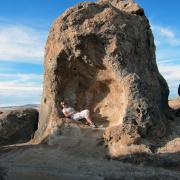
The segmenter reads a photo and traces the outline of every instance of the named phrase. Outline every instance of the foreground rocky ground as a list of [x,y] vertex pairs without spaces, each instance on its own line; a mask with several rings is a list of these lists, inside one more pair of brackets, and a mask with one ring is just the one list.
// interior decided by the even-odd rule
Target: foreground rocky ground
[[[97,180],[142,179],[179,179],[180,177],[180,117],[176,116],[175,113],[169,117],[170,119],[169,134],[158,143],[154,144],[152,141],[152,147],[150,147],[146,154],[143,148],[139,146],[139,151],[136,150],[137,153],[131,153],[138,147],[132,144],[130,148],[123,150],[127,152],[123,156],[113,159],[108,156],[108,149],[102,139],[102,136],[104,129],[92,129],[87,126],[82,124],[72,123],[71,121],[67,122],[65,126],[59,130],[54,131],[50,137],[45,140],[42,144],[36,144],[32,141],[24,144],[17,144],[6,146],[1,146],[0,151],[0,179],[5,180],[24,180],[37,179],[50,180],[54,179],[69,180],[76,180],[86,179]],[[180,107],[180,100],[170,101],[170,105],[176,109]]]

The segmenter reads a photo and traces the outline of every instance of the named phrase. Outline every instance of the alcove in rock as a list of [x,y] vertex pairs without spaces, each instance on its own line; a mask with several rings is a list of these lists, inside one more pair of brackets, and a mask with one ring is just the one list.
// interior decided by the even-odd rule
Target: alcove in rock
[[163,136],[166,130],[166,121],[165,112],[168,108],[168,98],[169,90],[166,82],[159,72],[156,63],[154,39],[152,33],[148,20],[144,14],[143,9],[139,7],[136,3],[117,0],[107,1],[103,0],[96,3],[81,3],[69,9],[56,19],[50,30],[45,50],[43,95],[41,103],[39,125],[36,133],[35,138],[39,138],[58,121],[63,121],[63,118],[59,117],[59,104],[62,99],[66,99],[75,109],[82,110],[87,108],[91,110],[93,118],[97,125],[105,127],[104,138],[108,141],[118,141],[121,137],[122,129],[125,134],[133,135],[134,133],[141,137],[158,137]]

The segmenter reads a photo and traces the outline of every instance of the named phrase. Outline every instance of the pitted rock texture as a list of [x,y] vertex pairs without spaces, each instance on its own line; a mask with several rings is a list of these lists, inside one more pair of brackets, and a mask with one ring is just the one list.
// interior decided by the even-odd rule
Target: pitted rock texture
[[31,109],[27,109],[6,110],[2,110],[0,113],[0,137],[1,137],[0,141],[0,145],[7,145],[17,143],[21,143],[26,142],[32,138],[34,134],[37,129],[38,121],[38,111],[35,109]]
[[122,132],[118,127],[122,126],[123,132],[129,135],[136,133],[137,137],[158,137],[164,135],[166,128],[166,121],[165,112],[168,107],[168,98],[169,90],[166,82],[159,72],[156,64],[155,47],[153,35],[148,20],[144,14],[144,10],[135,3],[130,1],[114,0],[102,0],[95,3],[87,2],[79,4],[69,9],[56,19],[51,28],[45,50],[45,56],[44,69],[45,67],[43,92],[40,111],[40,118],[36,138],[40,138],[45,133],[46,129],[51,128],[51,126],[59,115],[59,103],[62,99],[66,99],[70,104],[78,110],[88,108],[91,110],[93,119],[97,124],[107,128],[107,133],[105,133],[106,139],[112,142],[114,137],[107,137],[113,134],[118,138]]

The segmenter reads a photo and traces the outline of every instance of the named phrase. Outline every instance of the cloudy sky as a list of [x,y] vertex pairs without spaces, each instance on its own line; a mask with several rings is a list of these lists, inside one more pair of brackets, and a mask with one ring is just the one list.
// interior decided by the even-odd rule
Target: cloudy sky
[[[0,106],[21,105],[39,103],[41,98],[43,74],[43,61],[44,47],[50,27],[55,18],[56,18],[65,10],[69,7],[83,0],[1,0],[0,3]],[[159,69],[167,81],[171,92],[170,95],[170,99],[177,97],[177,91],[178,83],[180,83],[180,20],[179,22],[180,14],[179,8],[180,6],[180,0],[175,0],[172,2],[161,0],[136,0],[145,10],[147,18],[149,18],[154,35],[157,48],[157,61]]]

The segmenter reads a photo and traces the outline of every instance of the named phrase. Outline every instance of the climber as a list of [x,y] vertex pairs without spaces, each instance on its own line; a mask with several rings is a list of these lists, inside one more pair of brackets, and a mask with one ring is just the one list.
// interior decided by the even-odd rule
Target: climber
[[178,94],[180,97],[180,85],[179,83]]
[[87,122],[88,122],[91,127],[96,128],[96,126],[92,121],[90,115],[90,111],[87,109],[79,112],[74,109],[73,107],[69,106],[67,102],[63,100],[63,101],[60,102],[61,108],[62,106],[62,111],[65,116],[66,117],[67,117],[74,120],[78,120],[83,119],[85,118]]

